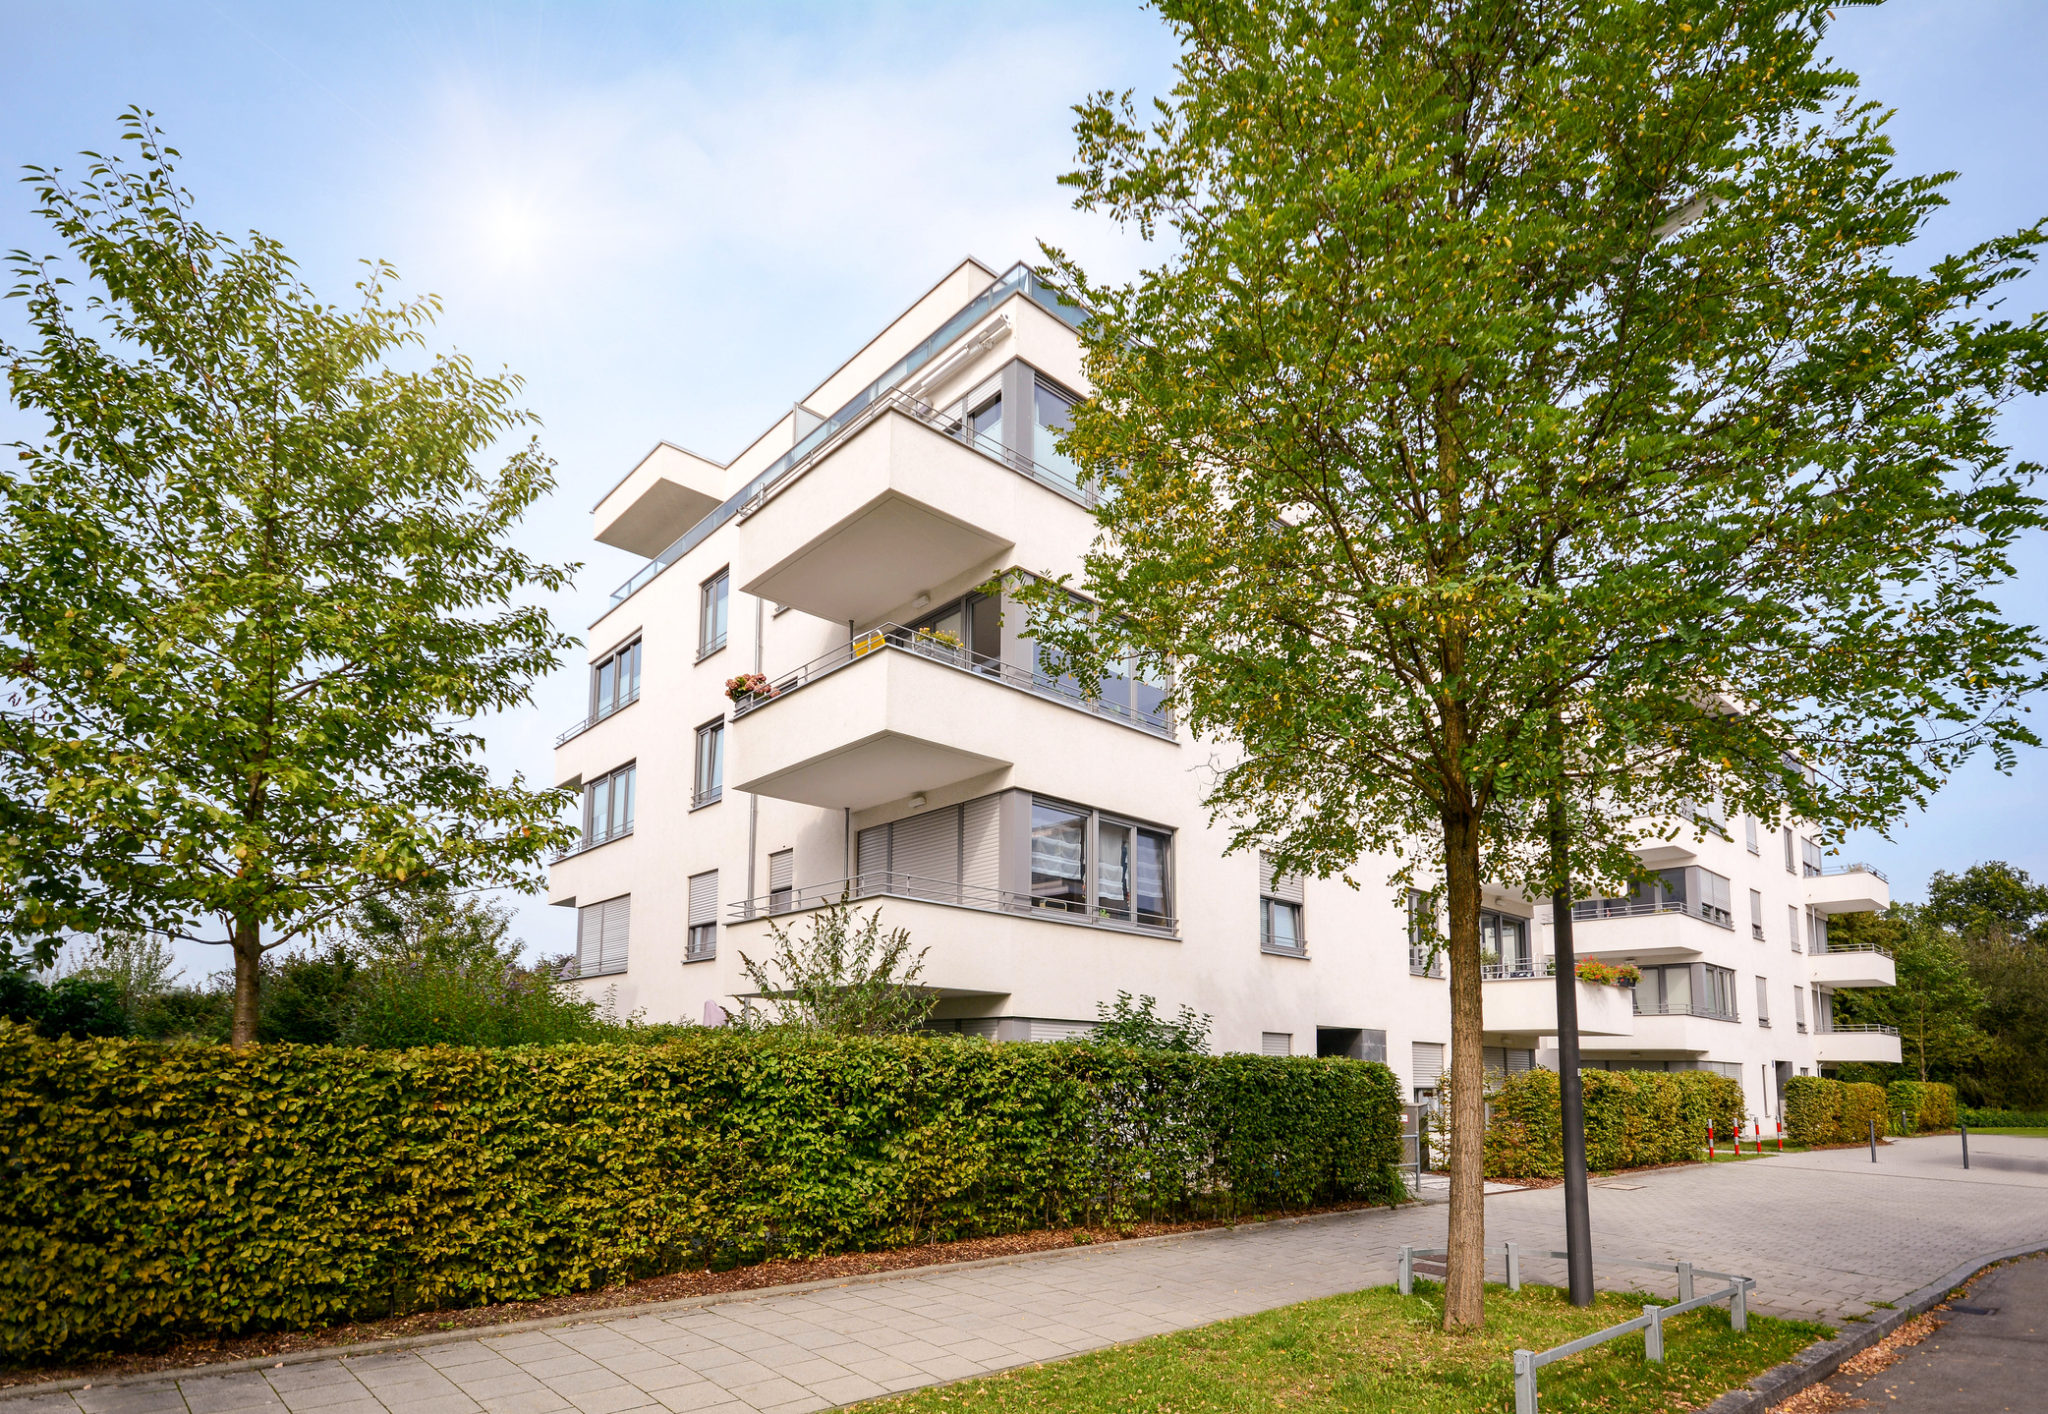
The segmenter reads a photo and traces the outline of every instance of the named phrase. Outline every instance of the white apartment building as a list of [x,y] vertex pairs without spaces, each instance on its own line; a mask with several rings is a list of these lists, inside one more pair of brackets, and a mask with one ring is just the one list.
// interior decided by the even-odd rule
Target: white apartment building
[[[1052,442],[1084,387],[1071,313],[1021,265],[1001,274],[972,260],[960,264],[728,464],[661,442],[594,508],[596,539],[648,557],[591,626],[590,713],[557,741],[555,779],[583,792],[583,839],[551,866],[549,900],[577,911],[576,977],[651,1019],[719,1023],[750,991],[739,957],[769,952],[769,930],[844,894],[874,905],[924,949],[937,1027],[1001,1040],[1053,1040],[1082,1033],[1119,990],[1212,1014],[1218,1049],[1385,1059],[1421,1099],[1446,1065],[1451,1026],[1442,966],[1411,944],[1410,897],[1330,880],[1271,878],[1209,825],[1200,797],[1212,748],[1175,727],[1152,684],[1117,678],[1092,695],[1041,670],[1021,612],[983,589],[1004,571],[1075,573],[1094,532],[1089,496]],[[1883,878],[1863,867],[1824,871],[1816,842],[1792,830],[1735,820],[1692,842],[1645,851],[1659,878],[1632,897],[1578,906],[1579,953],[1646,968],[1638,990],[1579,984],[1579,1010],[1588,1065],[1719,1069],[1742,1080],[1757,1117],[1775,1116],[1782,1079],[1847,1060],[1898,1060],[1898,1037],[1833,1027],[1830,997],[1839,987],[1891,985],[1889,957],[1827,950],[1826,916],[1887,903]],[[1556,1030],[1546,907],[1488,890],[1487,1062],[1510,1071],[1543,1062]],[[728,680],[762,674],[769,690],[731,702]],[[1361,881],[1393,872],[1364,860]]]

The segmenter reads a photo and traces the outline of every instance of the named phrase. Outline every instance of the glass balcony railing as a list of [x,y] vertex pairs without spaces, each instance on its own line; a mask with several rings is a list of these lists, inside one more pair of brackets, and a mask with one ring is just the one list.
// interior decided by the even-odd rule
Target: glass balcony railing
[[646,564],[610,595],[614,606],[626,600],[847,429],[904,380],[928,364],[1012,295],[1021,295],[1073,327],[1079,327],[1085,313],[1065,301],[1021,262],[972,300],[865,389],[816,426],[785,453]]

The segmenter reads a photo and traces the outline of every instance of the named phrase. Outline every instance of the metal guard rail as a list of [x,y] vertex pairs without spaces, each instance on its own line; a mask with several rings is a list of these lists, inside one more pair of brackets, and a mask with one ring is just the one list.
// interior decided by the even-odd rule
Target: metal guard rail
[[1087,695],[1078,685],[971,651],[928,632],[887,622],[771,680],[765,691],[736,700],[732,714],[735,722],[772,701],[798,690],[873,653],[892,650],[908,652],[926,660],[1078,708],[1171,740],[1176,736],[1170,720],[1148,716],[1129,707]]
[[1082,924],[1114,927],[1171,937],[1177,928],[1176,917],[1136,912],[1126,918],[1105,907],[1069,906],[1064,901],[1043,899],[1024,893],[892,871],[868,870],[847,878],[778,891],[728,904],[728,921],[743,922],[775,917],[841,902],[883,897],[938,903],[996,912],[1039,916],[1050,915]]
[[[1673,1272],[1677,1275],[1678,1301],[1666,1306],[1645,1305],[1642,1315],[1541,1352],[1516,1349],[1510,1357],[1514,1369],[1515,1414],[1538,1414],[1538,1369],[1641,1330],[1645,1337],[1645,1359],[1660,1364],[1665,1357],[1664,1321],[1725,1300],[1730,1303],[1730,1327],[1739,1334],[1747,1331],[1748,1298],[1755,1280],[1739,1275],[1701,1269],[1688,1262],[1662,1263],[1634,1259],[1602,1258],[1599,1264]],[[1415,1258],[1448,1256],[1447,1249],[1401,1247],[1398,1284],[1401,1295],[1412,1295]],[[1509,1290],[1520,1289],[1520,1251],[1516,1243],[1505,1243],[1486,1251],[1504,1250]],[[1727,1282],[1727,1287],[1695,1295],[1695,1277]],[[1567,1251],[1541,1251],[1529,1255],[1569,1261]]]
[[555,743],[557,748],[639,700],[640,690],[636,686],[631,694],[611,706],[595,712],[557,736]]

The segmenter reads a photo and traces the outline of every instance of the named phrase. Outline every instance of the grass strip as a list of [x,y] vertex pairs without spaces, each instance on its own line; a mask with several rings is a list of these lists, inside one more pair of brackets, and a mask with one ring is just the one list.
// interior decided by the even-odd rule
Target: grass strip
[[[1441,1331],[1441,1286],[1420,1281],[1412,1298],[1385,1287],[1318,1300],[1080,1356],[864,1404],[866,1414],[1024,1414],[1204,1414],[1321,1413],[1465,1414],[1512,1410],[1512,1349],[1545,1349],[1634,1316],[1654,1301],[1639,1294],[1602,1293],[1591,1308],[1574,1308],[1559,1289],[1488,1287],[1484,1333],[1451,1337]],[[1724,1310],[1710,1307],[1666,1323],[1666,1361],[1645,1362],[1641,1335],[1627,1336],[1541,1371],[1540,1390],[1545,1414],[1581,1411],[1639,1414],[1695,1409],[1832,1332],[1818,1324],[1751,1316],[1748,1334],[1733,1333]]]

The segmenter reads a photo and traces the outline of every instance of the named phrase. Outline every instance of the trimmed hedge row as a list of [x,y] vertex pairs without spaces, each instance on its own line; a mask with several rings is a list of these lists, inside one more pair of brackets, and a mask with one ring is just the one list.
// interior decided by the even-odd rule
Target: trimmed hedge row
[[[1712,1072],[1582,1071],[1588,1168],[1596,1171],[1693,1161],[1706,1146],[1709,1123],[1723,1135],[1733,1133],[1746,1114],[1740,1082]],[[1490,1114],[1484,1147],[1487,1178],[1555,1178],[1563,1176],[1559,1078],[1556,1072],[1538,1069],[1509,1076],[1489,1095]]]
[[989,1235],[1077,1221],[1283,1208],[1399,1197],[1399,1087],[1386,1067],[1366,1062],[1140,1052],[1080,1045],[991,1045],[954,1039],[845,1040],[709,1033],[666,1045],[376,1051],[277,1046],[245,1051],[109,1040],[47,1041],[0,1023],[0,1364],[153,1346],[183,1335],[310,1327],[418,1310],[547,1297],[669,1271]]
[[1972,1109],[1964,1109],[1960,1114],[1963,1122],[1974,1128],[2048,1128],[2048,1113],[2010,1110]]
[[1953,1130],[1957,1125],[1957,1110],[1954,1086],[1942,1083],[1899,1080],[1891,1082],[1886,1088],[1887,1116],[1906,1133]]
[[1865,1142],[1874,1121],[1877,1137],[1887,1137],[1891,1131],[1886,1088],[1872,1083],[1847,1083],[1817,1076],[1795,1076],[1786,1082],[1784,1106],[1785,1133],[1796,1142],[1811,1145]]

